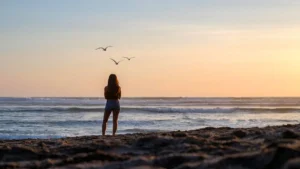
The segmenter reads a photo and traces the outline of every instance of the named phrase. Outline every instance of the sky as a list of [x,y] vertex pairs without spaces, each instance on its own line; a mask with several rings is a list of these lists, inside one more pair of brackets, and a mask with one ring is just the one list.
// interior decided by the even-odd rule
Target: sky
[[[58,97],[62,96],[75,97],[103,97],[103,90],[107,83],[108,76],[113,72],[118,76],[124,97],[272,97],[300,96],[300,0],[254,0],[250,1],[236,0],[114,0],[107,1],[97,0],[29,0],[25,1],[13,0],[0,1],[0,97]],[[130,61],[123,61],[118,66],[114,65],[110,58],[121,60],[123,56],[136,57]],[[98,46],[113,45],[106,52],[95,50]]]

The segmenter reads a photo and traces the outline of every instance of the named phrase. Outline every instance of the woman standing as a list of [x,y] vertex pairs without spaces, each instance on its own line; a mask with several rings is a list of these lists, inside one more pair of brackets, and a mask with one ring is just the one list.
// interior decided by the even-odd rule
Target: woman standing
[[107,100],[105,108],[104,117],[103,115],[102,133],[103,137],[105,135],[107,122],[112,111],[113,113],[113,136],[116,133],[118,124],[118,116],[120,111],[120,107],[119,100],[121,97],[121,89],[116,75],[114,74],[109,75],[108,84],[104,89],[104,95],[106,100]]

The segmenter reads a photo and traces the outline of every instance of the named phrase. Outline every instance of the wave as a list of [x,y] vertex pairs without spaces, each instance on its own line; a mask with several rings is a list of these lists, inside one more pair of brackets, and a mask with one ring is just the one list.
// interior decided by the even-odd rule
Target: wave
[[[26,127],[35,126],[46,126],[50,127],[57,126],[63,127],[72,126],[83,126],[81,127],[88,126],[97,126],[102,124],[102,119],[97,119],[93,120],[57,120],[53,121],[41,120],[0,120],[1,125],[2,124],[9,125],[13,125],[17,124],[20,126]],[[124,126],[150,126],[154,125],[159,122],[160,124],[161,122],[162,121],[152,120],[144,120],[138,119],[140,120],[120,120],[118,121],[119,125]],[[6,131],[2,130],[0,130],[0,134],[2,134],[5,132],[11,132],[11,130]],[[108,121],[108,125],[112,125],[112,119],[109,119]]]
[[38,108],[24,107],[18,107],[16,108],[4,108],[0,109],[0,112],[95,112],[104,111],[104,109],[102,108],[89,108],[71,107],[66,108],[58,107],[42,107]]
[[[174,106],[178,105],[203,106],[233,106],[237,107],[244,106],[271,106],[275,107],[286,106],[300,106],[300,98],[295,97],[295,98],[290,97],[284,98],[267,98],[269,97],[263,98],[219,98],[213,97],[209,98],[199,97],[197,98],[187,97],[133,97],[131,98],[122,98],[120,102],[124,105],[140,105],[145,106],[149,105],[156,106],[163,105]],[[0,97],[0,105],[12,105],[19,106],[17,105],[30,106],[35,106],[33,105],[42,106],[58,106],[93,106],[104,105],[106,100],[104,98],[96,97],[30,97],[26,98],[10,97]]]
[[[160,107],[122,107],[121,110],[123,112],[128,112],[151,113],[300,113],[300,108],[188,108],[184,107],[184,108],[161,107]],[[96,112],[103,112],[105,108],[93,107],[38,107],[5,107],[4,108],[0,108],[0,113],[4,113],[11,112],[9,113],[20,112],[41,113],[45,112],[46,113],[58,112],[59,113],[73,113]]]

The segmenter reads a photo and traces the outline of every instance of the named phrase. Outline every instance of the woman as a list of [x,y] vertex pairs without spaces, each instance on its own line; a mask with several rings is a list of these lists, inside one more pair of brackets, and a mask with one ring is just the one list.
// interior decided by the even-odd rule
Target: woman
[[105,99],[107,100],[104,114],[103,119],[102,130],[102,134],[104,137],[106,130],[106,125],[108,120],[111,113],[112,111],[113,113],[113,136],[116,133],[118,124],[118,116],[120,111],[120,107],[119,100],[121,97],[121,89],[116,75],[115,74],[111,74],[109,77],[108,81],[108,85],[105,87],[104,92]]

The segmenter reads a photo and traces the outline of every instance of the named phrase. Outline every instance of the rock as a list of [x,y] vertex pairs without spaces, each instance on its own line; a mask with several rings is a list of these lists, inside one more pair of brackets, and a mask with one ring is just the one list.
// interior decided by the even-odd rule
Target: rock
[[183,132],[176,132],[172,133],[172,136],[175,137],[187,137],[188,136],[187,133]]
[[300,138],[300,135],[295,132],[291,130],[287,130],[282,133],[282,138],[289,139],[291,139]]
[[153,148],[157,149],[160,148],[165,147],[173,143],[174,143],[175,140],[170,137],[164,136],[151,136],[149,137],[144,137],[137,140],[136,145],[139,147],[149,148]]
[[173,154],[175,155],[171,155],[158,158],[153,161],[153,164],[156,166],[158,166],[166,168],[173,168],[178,166],[184,163],[191,162],[201,161],[208,157],[206,154]]
[[263,169],[270,161],[272,152],[270,151],[265,151],[267,152],[262,152],[242,153],[237,154],[211,159],[213,160],[204,160],[203,162],[199,163],[200,162],[194,163],[187,163],[177,167],[176,169],[199,169],[197,168],[206,169],[215,169],[213,168],[222,169]]
[[20,145],[16,145],[18,146],[14,146],[7,148],[9,149],[0,149],[1,162],[2,161],[9,162],[18,161],[35,160],[40,160],[40,159],[45,157],[47,155],[45,154],[39,153],[37,150],[28,146]]
[[128,169],[164,169],[166,168],[152,166],[137,166],[139,167],[134,167]]
[[135,158],[127,161],[116,163],[108,164],[102,167],[101,169],[109,169],[122,168],[126,169],[124,168],[141,168],[147,166],[153,166],[153,165],[152,161],[153,157],[137,157],[139,158]]
[[245,131],[241,130],[237,130],[231,133],[233,134],[233,135],[239,138],[243,138],[247,136],[247,133]]
[[299,158],[295,158],[288,161],[285,165],[283,169],[300,169],[300,156]]
[[294,158],[299,157],[300,157],[300,146],[295,144],[294,146],[292,145],[279,145],[276,149],[274,153],[272,161],[271,161],[267,167],[268,168],[277,169],[281,169],[287,161],[288,161]]

